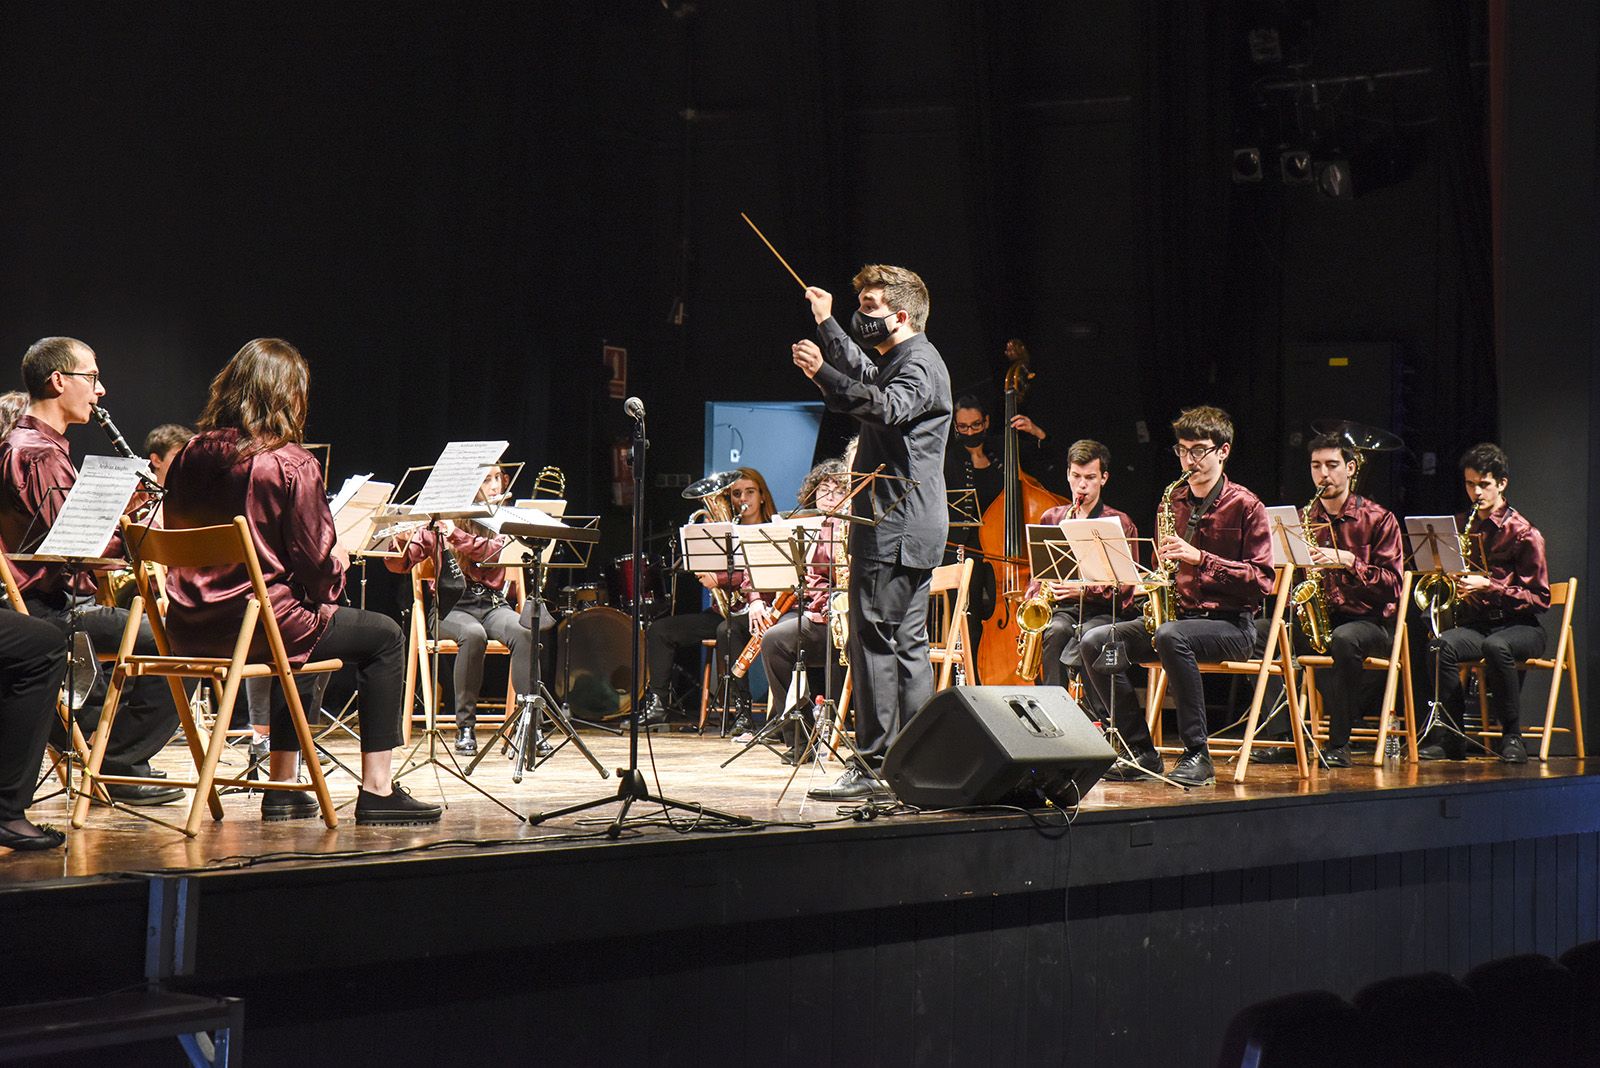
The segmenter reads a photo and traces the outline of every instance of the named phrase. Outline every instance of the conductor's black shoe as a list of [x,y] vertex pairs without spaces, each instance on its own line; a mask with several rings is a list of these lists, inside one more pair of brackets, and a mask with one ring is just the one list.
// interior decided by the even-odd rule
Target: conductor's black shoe
[[1291,744],[1268,746],[1257,751],[1253,749],[1250,760],[1252,764],[1279,765],[1296,764],[1295,750]]
[[842,802],[875,799],[888,799],[890,794],[886,787],[858,765],[852,762],[833,785],[810,790],[807,796],[813,800]]
[[415,825],[435,823],[441,818],[442,810],[439,805],[417,800],[402,786],[394,784],[391,793],[387,796],[370,793],[364,787],[360,789],[356,804],[356,821],[358,825]]
[[1347,746],[1326,746],[1321,751],[1322,757],[1327,766],[1331,768],[1352,768],[1352,759]]
[[139,807],[156,806],[171,803],[180,799],[184,792],[178,788],[149,785],[111,784],[106,786],[107,792],[112,800],[122,804]]
[[1501,761],[1510,764],[1523,764],[1527,762],[1528,758],[1524,743],[1519,733],[1503,737],[1499,755]]
[[289,791],[269,790],[262,793],[261,816],[264,821],[280,821],[314,817],[320,813],[320,807],[314,795],[306,791]]
[[473,728],[457,728],[456,739],[454,743],[455,752],[462,755],[475,755],[478,750],[475,734]]
[[1216,780],[1213,763],[1207,749],[1193,749],[1185,752],[1169,776],[1174,781],[1186,787],[1195,787],[1214,784]]
[[1466,757],[1464,747],[1457,747],[1451,748],[1439,743],[1433,743],[1422,746],[1418,751],[1418,758],[1422,761],[1464,761]]
[[1164,763],[1161,754],[1153,748],[1134,755],[1132,759],[1137,768],[1120,764],[1112,767],[1102,777],[1107,780],[1123,782],[1136,781],[1147,778],[1139,769],[1161,775],[1164,769]]

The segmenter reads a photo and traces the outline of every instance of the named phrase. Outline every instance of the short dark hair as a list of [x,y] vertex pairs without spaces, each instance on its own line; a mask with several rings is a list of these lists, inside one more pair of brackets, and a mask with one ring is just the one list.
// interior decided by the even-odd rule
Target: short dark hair
[[1111,461],[1110,449],[1105,445],[1092,439],[1080,439],[1070,446],[1068,452],[1068,464],[1087,465],[1096,459],[1100,462],[1102,472],[1108,472]]
[[963,408],[977,410],[987,419],[990,414],[988,404],[976,394],[966,393],[958,397],[954,403],[952,411]]
[[183,445],[197,433],[189,427],[173,423],[159,425],[148,432],[144,440],[142,456],[165,455],[171,450]]
[[1233,443],[1234,429],[1230,416],[1222,409],[1211,406],[1198,406],[1182,410],[1171,426],[1176,439],[1200,440],[1209,439],[1217,446]]
[[1509,462],[1506,454],[1501,447],[1494,443],[1484,442],[1473,446],[1464,453],[1460,461],[1460,468],[1463,472],[1470,468],[1499,480],[1509,479]]
[[83,342],[67,337],[47,337],[34,342],[23,357],[21,368],[23,383],[32,399],[48,399],[50,395],[47,389],[48,380],[54,372],[74,370],[78,359],[77,348],[92,351]]
[[892,310],[907,312],[909,328],[919,333],[925,330],[930,304],[928,289],[919,275],[905,268],[881,264],[870,264],[861,268],[853,280],[854,290],[858,293],[866,289],[879,288],[883,290],[885,304]]
[[1335,449],[1339,451],[1346,462],[1355,462],[1358,457],[1358,452],[1341,433],[1330,432],[1317,435],[1310,439],[1307,445],[1308,455],[1321,450]]

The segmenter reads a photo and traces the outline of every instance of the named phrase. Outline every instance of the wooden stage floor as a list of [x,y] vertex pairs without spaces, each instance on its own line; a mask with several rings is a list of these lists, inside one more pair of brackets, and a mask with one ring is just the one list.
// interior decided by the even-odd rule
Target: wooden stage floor
[[[281,866],[315,865],[364,854],[417,850],[433,856],[466,851],[569,848],[597,841],[619,807],[614,803],[534,827],[445,773],[423,766],[401,780],[420,798],[446,800],[447,812],[436,827],[384,829],[355,826],[351,805],[341,809],[341,826],[330,832],[317,819],[264,824],[259,818],[259,795],[225,795],[226,819],[206,825],[194,840],[129,814],[95,809],[84,829],[70,832],[65,849],[33,854],[0,852],[0,889],[126,872],[186,869],[221,871],[269,862]],[[1231,782],[1231,763],[1219,763],[1219,785],[1185,791],[1157,783],[1100,783],[1081,808],[1087,819],[1132,818],[1140,811],[1247,803],[1476,783],[1583,776],[1584,763],[1567,757],[1513,768],[1484,757],[1460,763],[1361,765],[1348,769],[1316,770],[1308,781],[1297,779],[1293,767],[1253,765],[1246,785]],[[756,748],[726,769],[718,766],[737,749],[725,738],[658,732],[640,741],[641,765],[651,788],[676,799],[752,817],[759,825],[735,834],[797,834],[814,827],[850,823],[846,807],[805,800],[806,788],[831,781],[839,768],[803,768],[782,801],[778,800],[791,770],[764,749]],[[522,814],[551,810],[575,802],[613,794],[617,778],[603,778],[570,746],[515,785],[507,761],[496,752],[483,760],[471,780]],[[658,807],[640,805],[623,837],[627,842],[670,837],[694,822],[691,814],[676,814],[676,828],[667,826]],[[627,738],[587,731],[582,735],[608,770],[627,763]],[[34,821],[67,827],[66,802],[60,796],[30,809]],[[337,804],[354,799],[355,780],[335,768],[329,779]],[[890,816],[895,822],[982,818],[982,814],[905,813]],[[187,755],[171,746],[155,762],[175,775],[185,774]],[[356,743],[343,738],[330,746],[341,760],[356,765]],[[185,801],[149,811],[181,822]],[[440,759],[451,761],[441,742]],[[1015,819],[1014,811],[992,817]]]

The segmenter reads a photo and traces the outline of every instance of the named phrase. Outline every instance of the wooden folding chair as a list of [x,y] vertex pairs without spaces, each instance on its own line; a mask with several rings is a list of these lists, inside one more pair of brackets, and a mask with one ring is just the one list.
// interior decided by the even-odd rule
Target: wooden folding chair
[[[427,724],[437,724],[440,685],[433,675],[433,657],[435,652],[442,657],[459,655],[459,645],[455,640],[428,638],[429,615],[425,608],[424,583],[434,579],[434,567],[431,559],[426,559],[410,570],[412,602],[408,632],[406,673],[402,708],[409,710],[403,721],[403,740],[409,743],[414,719]],[[503,702],[480,702],[480,708],[500,709],[500,715],[479,718],[488,727],[501,724],[506,716],[515,715],[516,701],[513,677],[508,664],[506,694]],[[511,649],[499,641],[491,639],[487,642],[486,655],[509,656]],[[521,572],[514,570],[510,578],[514,593],[520,591]],[[423,711],[416,713],[415,700],[420,690]]]
[[[1575,755],[1580,759],[1586,757],[1575,651],[1575,636],[1573,626],[1578,581],[1575,577],[1563,582],[1552,583],[1550,590],[1552,607],[1560,606],[1564,609],[1558,631],[1555,656],[1550,658],[1533,658],[1516,663],[1518,670],[1543,669],[1552,673],[1542,726],[1523,729],[1524,736],[1540,738],[1539,759],[1547,762],[1553,734],[1572,733],[1575,746]],[[1482,738],[1499,737],[1503,731],[1490,728],[1490,716],[1483,664],[1479,661],[1461,665],[1463,676],[1470,671],[1476,676]],[[1564,675],[1570,689],[1573,707],[1572,727],[1556,727],[1555,717]]]
[[955,667],[959,664],[969,682],[975,677],[971,657],[971,644],[968,616],[970,585],[974,564],[973,558],[967,557],[960,562],[933,568],[929,595],[937,599],[939,614],[937,632],[939,638],[930,642],[929,656],[937,671],[935,691],[949,687]]
[[[1253,695],[1243,738],[1236,744],[1212,739],[1210,746],[1213,757],[1236,756],[1235,782],[1245,782],[1251,750],[1257,746],[1292,746],[1295,750],[1297,768],[1301,778],[1309,778],[1309,766],[1302,734],[1302,713],[1296,686],[1290,639],[1285,621],[1294,568],[1291,564],[1276,568],[1273,607],[1269,618],[1265,647],[1260,657],[1246,660],[1199,663],[1201,674],[1218,674],[1255,677]],[[1269,680],[1275,676],[1281,679],[1288,706],[1290,736],[1288,740],[1262,739],[1257,736]],[[1165,672],[1157,670],[1147,696],[1147,718],[1152,738],[1160,741],[1162,708],[1167,682]]]
[[[224,818],[217,785],[277,790],[301,790],[304,783],[259,781],[216,775],[235,703],[245,679],[271,677],[280,682],[311,784],[328,829],[338,822],[295,683],[298,676],[339,670],[343,663],[336,659],[308,663],[298,669],[291,668],[248,524],[242,515],[229,524],[191,529],[166,530],[132,524],[126,516],[121,521],[124,542],[134,567],[138,587],[118,651],[85,776],[87,785],[118,783],[175,787],[194,791],[195,796],[183,828],[160,822],[191,837],[198,834],[202,813],[208,806],[215,821]],[[158,655],[135,654],[133,650],[146,609],[159,595],[143,562],[157,563],[170,569],[245,567],[252,587],[230,657],[187,656],[173,650],[160,612],[148,612]],[[141,677],[165,677],[198,775],[193,779],[159,779],[101,774],[102,763],[124,687]],[[204,745],[180,680],[197,678],[221,690],[221,697],[209,735]],[[91,799],[86,791],[80,794],[72,812],[72,826],[83,827]],[[252,659],[251,651],[259,627],[267,642],[269,659]]]
[[[1377,728],[1351,727],[1351,737],[1375,738],[1376,744],[1372,764],[1380,767],[1384,761],[1388,739],[1391,734],[1403,734],[1407,741],[1407,763],[1418,763],[1417,749],[1420,741],[1417,729],[1412,681],[1412,667],[1405,608],[1409,603],[1415,573],[1407,571],[1403,577],[1396,616],[1394,637],[1388,657],[1366,657],[1363,662],[1363,671],[1385,671],[1386,679]],[[1322,728],[1322,702],[1316,687],[1316,670],[1333,667],[1330,655],[1304,654],[1295,659],[1302,673],[1304,692],[1303,698],[1314,737],[1327,738]],[[1397,727],[1393,722],[1397,705],[1403,695],[1403,724]]]

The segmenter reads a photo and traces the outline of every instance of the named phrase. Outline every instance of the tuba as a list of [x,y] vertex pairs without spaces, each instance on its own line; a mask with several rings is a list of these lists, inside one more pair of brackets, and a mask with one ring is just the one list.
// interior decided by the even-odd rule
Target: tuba
[[[1143,610],[1143,618],[1146,631],[1153,635],[1161,625],[1176,618],[1176,591],[1174,583],[1178,564],[1163,557],[1160,562],[1163,581],[1148,583],[1145,588],[1146,598]],[[1176,490],[1187,483],[1191,472],[1185,471],[1164,490],[1157,513],[1155,539],[1157,549],[1164,538],[1177,536],[1175,517],[1172,500]]]
[[[701,507],[690,515],[687,522],[691,524],[710,522],[735,522],[739,519],[733,513],[727,491],[741,476],[735,470],[715,473],[690,485],[680,494],[684,499],[701,501]],[[732,608],[728,592],[720,587],[709,591],[718,612],[725,619],[730,617]]]
[[[1298,623],[1312,649],[1319,654],[1325,653],[1331,638],[1331,622],[1329,618],[1321,568],[1310,568],[1305,578],[1290,590],[1290,599]],[[1319,546],[1310,527],[1311,509],[1321,497],[1323,485],[1319,484],[1315,495],[1301,511],[1301,531],[1309,549],[1313,551]]]

